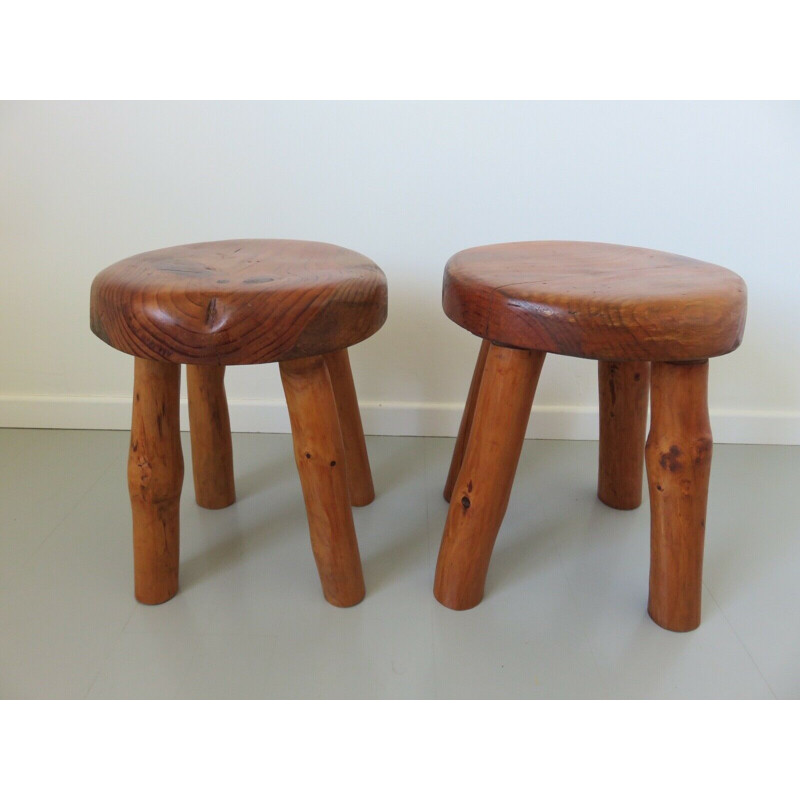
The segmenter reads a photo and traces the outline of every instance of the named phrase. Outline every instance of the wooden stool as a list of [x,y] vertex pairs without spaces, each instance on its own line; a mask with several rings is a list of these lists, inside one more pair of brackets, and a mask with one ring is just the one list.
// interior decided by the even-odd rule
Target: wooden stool
[[91,288],[91,330],[112,347],[135,356],[133,414],[127,475],[133,514],[135,597],[144,604],[158,604],[170,599],[178,590],[179,544],[179,503],[184,472],[179,430],[180,364],[187,364],[189,411],[196,501],[202,507],[218,509],[235,501],[230,426],[223,380],[225,365],[278,362],[291,421],[296,461],[305,500],[313,550],[326,600],[336,606],[353,606],[362,600],[365,590],[350,504],[362,506],[372,502],[374,491],[347,349],[378,331],[388,314],[386,276],[372,261],[356,252],[322,243],[280,240],[233,240],[180,246],[141,254],[110,266],[96,277]]
[[[746,286],[739,276],[724,268],[675,255],[639,248],[580,242],[525,242],[478,247],[455,254],[445,266],[443,308],[450,319],[483,339],[444,492],[450,506],[438,559],[434,592],[441,604],[454,609],[470,609],[481,601],[493,546],[506,509],[537,383],[546,352],[599,360],[600,416],[599,499],[614,508],[633,509],[641,503],[643,459],[647,465],[651,507],[651,554],[649,614],[656,623],[669,630],[688,631],[699,626],[704,533],[712,444],[707,405],[708,358],[728,353],[740,345],[746,316]],[[645,448],[648,386],[651,392],[651,427]]]

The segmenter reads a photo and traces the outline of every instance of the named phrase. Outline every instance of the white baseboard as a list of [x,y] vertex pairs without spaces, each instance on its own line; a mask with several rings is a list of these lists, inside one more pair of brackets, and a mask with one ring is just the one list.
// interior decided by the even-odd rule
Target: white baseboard
[[[44,428],[125,430],[130,426],[131,402],[130,397],[44,396],[0,395],[0,428]],[[373,435],[456,436],[463,406],[453,403],[365,402],[360,405],[365,432]],[[714,440],[720,443],[769,444],[800,444],[800,413],[767,411],[729,411],[711,409],[711,417]],[[593,440],[598,436],[598,412],[596,407],[535,405],[527,433],[528,438]],[[284,402],[255,399],[234,399],[229,402],[232,429],[237,432],[289,432],[289,422]],[[188,430],[188,415],[185,399],[181,405],[181,429]]]

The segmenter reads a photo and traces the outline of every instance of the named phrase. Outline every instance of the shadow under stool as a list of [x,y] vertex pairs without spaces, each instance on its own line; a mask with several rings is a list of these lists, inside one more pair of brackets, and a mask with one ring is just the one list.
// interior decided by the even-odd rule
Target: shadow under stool
[[91,330],[112,347],[134,356],[134,390],[128,477],[133,519],[135,596],[141,603],[156,604],[169,600],[178,590],[179,556],[179,504],[184,472],[179,419],[180,364],[186,364],[195,495],[198,504],[213,510],[235,502],[231,433],[224,384],[225,366],[279,362],[313,549],[325,598],[335,606],[353,606],[363,599],[365,590],[351,507],[369,504],[375,496],[347,348],[376,333],[387,317],[387,288],[384,273],[371,261],[358,253],[328,244],[288,240],[231,240],[187,245],[140,254],[114,264],[97,275],[91,287]]
[[[457,439],[444,494],[450,505],[437,563],[434,594],[443,605],[458,610],[474,607],[481,601],[493,546],[506,510],[540,372],[547,352],[599,361],[600,437],[598,496],[605,504],[618,509],[634,509],[641,504],[643,461],[647,469],[651,510],[651,556],[648,613],[657,624],[673,631],[689,631],[699,626],[705,524],[712,446],[707,400],[708,359],[734,350],[741,343],[746,315],[746,286],[739,276],[724,268],[664,252],[600,243],[544,241],[491,245],[463,251],[450,258],[444,273],[443,306],[448,318],[483,339]],[[645,446],[648,388],[651,396],[651,425]]]

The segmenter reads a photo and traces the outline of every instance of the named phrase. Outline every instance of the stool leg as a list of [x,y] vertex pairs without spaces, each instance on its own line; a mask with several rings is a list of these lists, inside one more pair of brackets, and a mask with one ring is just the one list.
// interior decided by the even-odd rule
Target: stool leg
[[453,488],[457,479],[462,464],[467,442],[469,438],[478,394],[480,387],[490,342],[483,339],[474,370],[454,449],[443,495],[448,504],[451,500]]
[[491,344],[488,349],[483,377],[477,397],[473,422],[462,466],[455,483],[437,564],[434,593],[439,602],[452,609],[462,610],[474,607],[481,601],[493,546],[506,510],[534,396],[545,353],[506,348]]
[[351,504],[355,506],[366,506],[374,500],[375,494],[355,386],[351,370],[348,351],[344,349],[324,355],[334,393],[346,456],[347,477]]
[[179,551],[179,507],[184,468],[180,437],[179,411],[180,365],[135,358],[134,393],[128,468],[128,482],[133,517],[135,596],[140,603],[158,604],[169,600],[178,591]]
[[186,365],[192,460],[196,503],[202,507],[210,509],[220,509],[235,503],[235,490],[230,423],[224,384],[225,366],[204,366]]
[[694,630],[700,623],[704,535],[712,450],[712,439],[707,406],[708,361],[690,364],[653,363],[651,382],[651,426],[646,447],[646,459],[651,507],[651,558],[648,612],[657,625],[673,631]]
[[622,362],[600,361],[598,365],[598,380],[600,404],[598,498],[608,506],[619,509],[634,509],[641,505],[647,416],[647,405],[650,376],[650,362]]
[[289,411],[296,461],[305,501],[312,546],[326,600],[333,605],[344,607],[355,605],[363,599],[365,590],[358,547],[348,492],[346,459],[334,394],[325,359],[319,355],[280,363],[280,372]]

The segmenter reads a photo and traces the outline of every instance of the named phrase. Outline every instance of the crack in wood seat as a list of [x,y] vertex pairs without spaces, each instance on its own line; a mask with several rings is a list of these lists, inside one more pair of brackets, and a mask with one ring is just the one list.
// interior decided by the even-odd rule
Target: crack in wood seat
[[[444,273],[443,308],[450,319],[483,339],[443,493],[450,507],[438,557],[434,593],[442,604],[461,611],[481,602],[493,547],[507,506],[536,387],[546,353],[597,359],[600,408],[598,498],[613,508],[632,509],[641,504],[643,467],[646,462],[651,506],[651,562],[648,612],[660,626],[680,632],[699,626],[703,551],[712,442],[707,403],[708,359],[734,350],[741,343],[746,317],[746,286],[739,276],[725,268],[670,253],[611,244],[545,241],[490,245],[462,251],[450,258]],[[651,429],[645,444],[648,392],[651,400]]]
[[278,362],[292,429],[295,457],[305,500],[312,546],[325,598],[335,606],[354,606],[366,592],[350,506],[371,503],[374,489],[347,349],[375,333],[387,318],[387,286],[384,274],[371,260],[356,252],[328,244],[301,241],[248,239],[191,244],[139,254],[110,266],[97,275],[91,287],[90,325],[93,332],[112,347],[134,356],[134,391],[128,478],[133,517],[135,595],[140,602],[154,604],[169,600],[178,590],[179,556],[179,511],[183,472],[179,416],[180,364],[186,364],[195,498],[205,508],[224,508],[235,501],[231,432],[224,383],[225,365]]
[[289,240],[233,240],[184,245],[143,253],[118,262],[99,273],[91,286],[91,330],[114,348],[141,358],[187,364],[253,364],[288,360],[347,348],[371,336],[382,326],[387,314],[387,288],[384,274],[370,259],[353,251],[329,244]]

